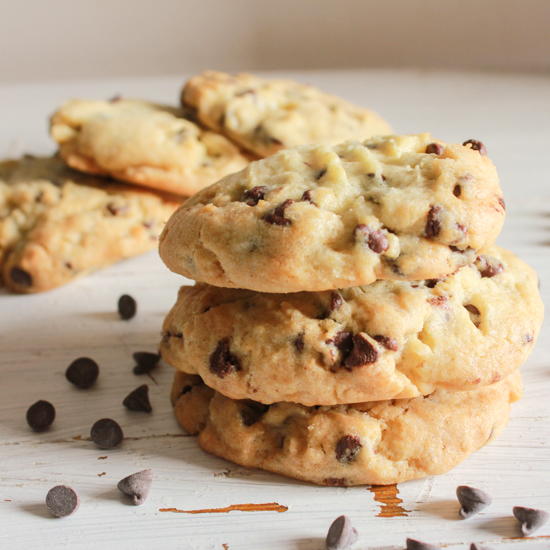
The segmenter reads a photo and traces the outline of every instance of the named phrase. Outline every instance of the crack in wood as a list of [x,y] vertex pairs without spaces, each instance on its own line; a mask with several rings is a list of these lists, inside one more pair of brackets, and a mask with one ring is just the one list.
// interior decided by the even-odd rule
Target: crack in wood
[[288,507],[275,502],[268,503],[263,503],[255,504],[251,503],[239,504],[235,504],[220,508],[213,508],[190,510],[183,510],[176,508],[160,508],[159,511],[164,512],[183,513],[190,514],[217,513],[227,513],[233,511],[253,512],[262,511],[274,511],[279,513],[288,511]]

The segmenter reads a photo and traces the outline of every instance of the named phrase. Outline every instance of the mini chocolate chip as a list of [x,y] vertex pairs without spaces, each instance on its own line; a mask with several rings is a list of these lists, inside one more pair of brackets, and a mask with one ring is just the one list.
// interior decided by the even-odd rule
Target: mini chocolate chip
[[86,357],[80,357],[71,362],[71,363],[66,370],[65,375],[67,380],[79,388],[86,389],[92,386],[99,376],[99,368],[97,363],[93,359]]
[[490,258],[486,256],[480,256],[476,258],[475,264],[478,269],[480,273],[481,277],[485,277],[490,278],[495,276],[501,273],[504,269],[504,265],[494,258]]
[[119,424],[115,421],[108,418],[98,420],[94,423],[91,429],[90,436],[93,442],[101,449],[110,449],[119,445],[123,438],[123,432]]
[[534,338],[533,334],[532,334],[526,333],[528,334],[524,334],[522,338],[522,342],[523,344],[527,344],[533,342]]
[[453,189],[453,195],[456,197],[460,197],[461,195],[462,190],[461,185],[457,184],[456,184]]
[[504,200],[501,196],[500,198],[499,196],[498,201],[499,204],[503,210],[506,210],[506,205]]
[[441,548],[437,546],[424,542],[415,539],[407,538],[406,541],[406,550],[441,550]]
[[343,487],[347,486],[348,483],[346,478],[340,478],[328,477],[330,478],[325,478],[323,479],[323,483],[328,486]]
[[262,219],[268,223],[276,225],[286,226],[291,224],[291,220],[284,217],[285,209],[295,202],[291,199],[287,199],[273,210],[265,215]]
[[439,280],[440,279],[426,279],[424,283],[427,288],[433,288],[438,284]]
[[388,248],[389,244],[385,232],[381,230],[375,230],[364,224],[358,224],[354,230],[355,238],[365,243],[374,252],[379,254],[385,252]]
[[128,320],[134,317],[136,313],[137,308],[137,304],[134,298],[129,295],[125,294],[119,297],[118,304],[118,311],[120,318],[124,320]]
[[149,398],[149,387],[145,384],[138,387],[131,392],[125,397],[123,401],[123,405],[128,409],[134,411],[140,411],[150,413],[152,409]]
[[129,206],[127,205],[117,205],[113,203],[109,203],[106,207],[110,214],[114,216],[125,213],[129,210]]
[[396,340],[387,336],[381,335],[376,335],[372,337],[378,342],[382,344],[385,348],[389,350],[396,351],[398,350],[398,344]]
[[484,144],[480,141],[473,139],[469,139],[462,143],[463,147],[464,146],[470,145],[471,149],[476,150],[482,155],[486,155],[487,154],[487,150]]
[[349,463],[353,461],[361,450],[362,446],[359,436],[345,435],[339,439],[336,445],[335,450],[336,458],[339,462],[344,463]]
[[429,210],[427,215],[427,219],[425,229],[425,237],[429,238],[433,238],[439,235],[441,231],[441,224],[440,215],[442,210],[442,206],[432,205]]
[[478,513],[490,505],[492,501],[491,497],[485,492],[479,489],[464,485],[457,487],[456,492],[457,498],[461,506],[459,513],[462,518],[466,519]]
[[480,312],[478,308],[472,304],[468,304],[464,305],[465,309],[474,315],[480,315]]
[[253,206],[257,205],[259,201],[264,199],[266,192],[267,194],[268,188],[265,186],[256,186],[252,188],[244,191],[243,198],[248,206]]
[[295,337],[293,341],[293,344],[298,353],[302,353],[304,349],[304,333],[301,333]]
[[382,174],[381,177],[382,181],[385,181],[383,182],[387,181],[387,180],[386,176]]
[[342,515],[334,520],[330,526],[325,541],[326,550],[347,550],[358,540],[358,534],[356,529],[352,526],[350,518],[344,515]]
[[50,402],[43,400],[39,400],[29,407],[26,414],[26,418],[29,425],[35,432],[42,432],[49,428],[55,419],[56,414],[54,406]]
[[140,505],[144,503],[148,496],[152,484],[153,476],[153,471],[150,469],[146,469],[130,475],[124,478],[118,482],[117,487],[123,494],[131,498],[134,505]]
[[319,180],[326,174],[327,170],[328,169],[321,169],[316,175],[316,179]]
[[243,407],[240,411],[241,416],[244,426],[250,426],[254,424],[260,420],[262,416],[266,413],[270,406],[251,400],[247,400],[249,401],[243,402]]
[[543,510],[518,506],[513,507],[513,514],[520,524],[522,532],[524,536],[529,536],[536,531],[546,523],[550,517],[549,513]]
[[369,173],[366,175],[370,178],[374,178],[375,177],[375,173]]
[[311,204],[315,205],[314,201],[312,200],[311,191],[312,190],[307,190],[302,194],[301,201],[309,202]]
[[441,295],[437,295],[439,296],[434,296],[426,300],[432,305],[437,306],[442,306],[446,305],[447,301],[447,296]]
[[210,356],[209,361],[210,371],[214,373],[221,378],[240,370],[241,368],[239,358],[230,352],[229,345],[229,338],[224,339],[220,340],[215,350]]
[[330,295],[330,311],[332,312],[338,309],[342,306],[344,301],[341,294],[337,291],[332,291]]
[[32,276],[26,271],[18,267],[13,267],[10,271],[10,278],[14,284],[23,287],[28,288],[32,286],[33,282]]
[[156,353],[143,351],[139,352],[135,352],[132,354],[133,358],[137,364],[133,369],[133,373],[137,375],[147,374],[148,373],[158,366],[160,359],[160,355]]
[[378,356],[378,352],[368,339],[362,334],[360,333],[353,336],[353,346],[350,352],[344,360],[343,364],[346,368],[351,369],[376,362]]
[[59,518],[67,516],[77,511],[80,502],[79,497],[75,490],[67,486],[59,485],[50,489],[47,494],[45,501],[48,511],[54,516]]
[[425,153],[430,154],[440,155],[444,152],[444,148],[441,144],[435,143],[431,143],[426,146]]

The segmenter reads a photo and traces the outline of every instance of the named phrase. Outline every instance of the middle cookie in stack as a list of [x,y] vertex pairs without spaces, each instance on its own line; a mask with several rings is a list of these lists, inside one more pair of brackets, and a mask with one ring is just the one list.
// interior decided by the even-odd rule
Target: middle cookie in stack
[[477,141],[455,146],[436,142],[428,135],[378,138],[334,147],[310,146],[285,150],[219,182],[193,197],[170,220],[161,238],[161,257],[171,269],[207,284],[183,288],[165,323],[161,351],[164,359],[184,374],[177,374],[172,395],[179,421],[189,432],[200,433],[199,443],[208,451],[247,466],[255,466],[322,484],[390,483],[446,471],[489,440],[505,424],[510,404],[520,393],[519,376],[514,372],[526,357],[537,336],[542,313],[534,272],[510,253],[492,246],[505,216],[496,170]]

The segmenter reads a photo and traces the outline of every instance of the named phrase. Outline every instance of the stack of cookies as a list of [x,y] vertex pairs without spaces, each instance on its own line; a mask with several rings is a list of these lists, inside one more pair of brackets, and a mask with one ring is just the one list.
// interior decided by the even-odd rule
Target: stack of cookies
[[235,76],[208,71],[189,80],[183,90],[181,108],[116,97],[105,101],[78,99],[67,101],[51,118],[50,132],[59,148],[59,155],[47,158],[25,157],[0,163],[0,272],[3,283],[13,291],[28,293],[51,289],[98,268],[156,247],[158,237],[168,216],[189,196],[226,175],[244,168],[251,159],[266,156],[286,146],[312,142],[333,143],[342,139],[363,138],[390,131],[387,123],[374,113],[305,85],[283,80],[267,80],[244,74]]
[[161,351],[164,360],[177,369],[172,395],[177,419],[205,450],[245,466],[256,467],[324,485],[388,484],[445,472],[492,439],[506,424],[511,403],[522,393],[519,369],[535,343],[543,316],[535,272],[511,253],[493,244],[504,222],[505,209],[496,171],[482,143],[447,144],[424,135],[378,137],[339,145],[318,144],[289,148],[256,162],[196,194],[173,214],[160,238],[160,256],[171,270],[198,281],[194,287],[183,287],[164,324]]

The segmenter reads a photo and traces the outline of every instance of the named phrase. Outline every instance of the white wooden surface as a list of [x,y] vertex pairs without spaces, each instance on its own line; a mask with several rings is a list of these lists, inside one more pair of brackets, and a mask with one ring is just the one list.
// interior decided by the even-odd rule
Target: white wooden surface
[[[117,265],[55,291],[35,296],[0,295],[0,548],[86,548],[149,549],[314,550],[323,548],[323,538],[331,519],[344,512],[350,515],[360,534],[357,550],[401,548],[408,535],[453,548],[467,548],[467,541],[482,541],[498,549],[550,549],[550,524],[529,540],[520,539],[510,509],[517,504],[550,509],[550,346],[547,322],[534,353],[524,368],[526,389],[524,399],[514,407],[512,420],[500,438],[447,475],[398,485],[407,517],[378,517],[381,506],[367,488],[319,488],[258,471],[248,471],[200,452],[193,438],[182,435],[172,417],[168,396],[172,374],[169,368],[159,368],[152,380],[132,375],[131,351],[156,349],[161,322],[183,280],[164,269],[155,252]],[[381,111],[400,132],[429,131],[451,142],[475,137],[484,141],[500,171],[509,217],[499,242],[515,251],[539,270],[544,298],[550,299],[550,166],[550,78],[529,76],[373,71],[305,73],[296,76]],[[46,133],[46,117],[62,99],[72,96],[108,97],[118,93],[164,101],[176,100],[181,77],[73,82],[0,87],[0,156],[53,151]],[[131,507],[119,499],[115,483],[125,475],[146,467],[154,468],[155,480],[151,496],[143,507]],[[490,509],[468,521],[457,520],[454,487],[465,483],[484,488],[495,497]],[[82,500],[78,514],[60,521],[49,517],[43,503],[48,488],[61,482],[77,488]],[[85,355],[95,358],[102,368],[98,384],[90,391],[80,391],[68,385],[63,372],[72,359]],[[100,452],[87,439],[92,422],[105,416],[119,420],[127,437],[120,449]],[[32,434],[25,422],[25,409],[37,399],[49,399],[57,408],[56,424],[45,434]],[[289,508],[286,512],[241,512],[198,514],[160,512],[161,507],[192,511],[244,503],[278,503]],[[154,414],[132,413],[121,407],[122,398],[133,388],[146,381],[150,384]],[[117,297],[123,293],[131,293],[140,303],[137,318],[122,323],[115,313]]]

